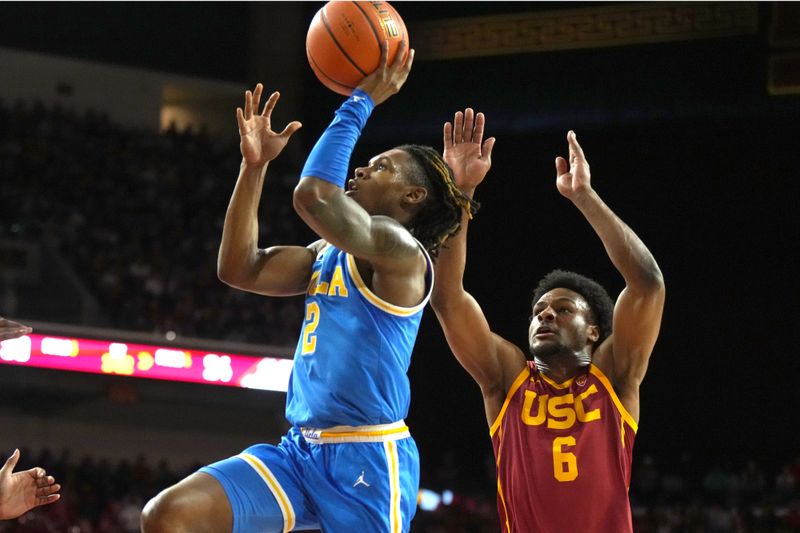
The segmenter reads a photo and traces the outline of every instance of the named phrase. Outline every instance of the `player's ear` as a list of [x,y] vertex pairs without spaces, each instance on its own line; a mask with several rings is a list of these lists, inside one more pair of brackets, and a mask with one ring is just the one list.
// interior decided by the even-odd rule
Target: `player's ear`
[[423,202],[427,197],[428,192],[426,188],[418,186],[410,186],[406,191],[403,198],[404,202],[411,204],[419,204]]
[[599,339],[600,333],[599,326],[595,325],[588,325],[587,337],[589,342],[594,344]]

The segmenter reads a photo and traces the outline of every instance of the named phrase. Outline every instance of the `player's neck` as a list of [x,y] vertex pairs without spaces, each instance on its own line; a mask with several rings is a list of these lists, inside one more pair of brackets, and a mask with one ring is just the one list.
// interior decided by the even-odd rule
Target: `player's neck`
[[573,353],[575,352],[552,354],[544,358],[534,356],[534,360],[538,369],[548,377],[558,383],[562,383],[586,371],[586,369],[591,363],[591,354],[583,352]]

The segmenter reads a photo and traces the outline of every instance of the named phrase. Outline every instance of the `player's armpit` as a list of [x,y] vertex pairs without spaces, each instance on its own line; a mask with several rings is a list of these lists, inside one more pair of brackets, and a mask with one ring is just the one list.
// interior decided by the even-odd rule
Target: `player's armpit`
[[647,365],[659,333],[663,312],[665,293],[665,288],[662,280],[657,280],[645,288],[635,288],[627,287],[622,291],[615,304],[613,320],[613,352],[615,378],[619,380],[635,381],[637,385],[643,380]]
[[613,334],[605,340],[593,355],[593,362],[609,377],[623,404],[638,423],[639,417],[639,388],[645,376],[653,349],[659,333],[663,310],[665,295],[663,280],[658,279],[644,287],[626,287],[619,296],[615,305],[613,320]]

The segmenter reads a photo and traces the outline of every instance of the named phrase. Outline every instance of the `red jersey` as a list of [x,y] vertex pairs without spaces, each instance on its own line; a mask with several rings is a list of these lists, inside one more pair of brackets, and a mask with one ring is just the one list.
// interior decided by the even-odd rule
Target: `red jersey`
[[530,361],[511,386],[500,412],[490,430],[497,468],[498,482],[498,507],[501,529],[504,533],[592,533],[633,532],[628,492],[630,481],[633,443],[638,426],[621,403],[605,375],[593,364],[585,372],[563,383],[556,383],[538,370]]

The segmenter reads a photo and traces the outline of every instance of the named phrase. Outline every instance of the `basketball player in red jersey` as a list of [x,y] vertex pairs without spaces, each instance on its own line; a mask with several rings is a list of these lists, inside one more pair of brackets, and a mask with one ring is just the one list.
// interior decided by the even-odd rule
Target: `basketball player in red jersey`
[[[591,186],[589,166],[573,131],[568,132],[569,162],[558,156],[556,189],[578,208],[601,239],[610,259],[627,283],[614,304],[600,284],[573,272],[555,271],[544,277],[534,292],[529,337],[532,361],[516,346],[492,332],[479,304],[463,287],[468,216],[462,217],[462,230],[439,256],[432,304],[454,355],[481,387],[497,465],[498,509],[502,532],[599,532],[632,532],[632,522],[628,495],[633,444],[639,418],[639,390],[660,328],[665,292],[662,275],[651,253],[633,231],[612,212]],[[483,141],[485,118],[469,109],[444,126],[445,160],[453,168],[458,186],[470,196],[489,170],[494,139]]]

